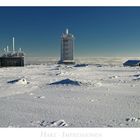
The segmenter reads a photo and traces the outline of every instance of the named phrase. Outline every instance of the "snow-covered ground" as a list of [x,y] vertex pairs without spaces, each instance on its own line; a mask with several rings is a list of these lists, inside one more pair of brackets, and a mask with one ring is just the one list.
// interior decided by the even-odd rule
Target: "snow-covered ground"
[[123,67],[122,63],[125,59],[116,59],[113,61],[106,59],[101,59],[96,59],[95,63],[91,60],[86,62],[90,65],[83,65],[71,66],[59,65],[54,63],[50,63],[35,65],[28,65],[24,67],[0,68],[0,127],[140,127],[140,67]]

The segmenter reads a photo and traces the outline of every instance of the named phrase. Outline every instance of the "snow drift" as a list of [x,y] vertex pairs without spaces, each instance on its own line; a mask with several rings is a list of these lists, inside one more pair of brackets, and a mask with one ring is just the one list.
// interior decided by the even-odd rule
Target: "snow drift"
[[48,85],[71,85],[80,86],[81,83],[77,81],[71,80],[67,78],[67,79],[62,80],[55,82],[54,82]]
[[31,121],[32,126],[37,127],[66,127],[69,125],[63,120],[58,120],[50,122],[44,121],[46,120],[40,120],[42,121],[37,121],[35,122]]
[[29,83],[30,82],[26,82],[28,81],[24,78],[20,78],[18,79],[13,80],[6,82],[9,84],[18,84],[25,85]]
[[[123,67],[117,60],[117,65],[112,65],[112,61],[102,59],[101,58],[99,62],[97,59],[93,59],[92,64],[85,62],[79,62],[79,64],[84,63],[89,65],[86,67],[79,67],[60,65],[56,64],[36,65],[30,65],[20,68],[1,68],[0,71],[0,127],[66,127],[64,126],[73,127],[140,127],[140,93],[139,95],[140,87],[140,79],[139,81],[140,73],[140,67]],[[98,61],[94,64],[93,65],[93,60],[94,60]],[[102,64],[99,68],[96,64]],[[31,82],[28,84],[27,78]]]
[[87,67],[89,65],[87,64],[78,64],[73,67]]

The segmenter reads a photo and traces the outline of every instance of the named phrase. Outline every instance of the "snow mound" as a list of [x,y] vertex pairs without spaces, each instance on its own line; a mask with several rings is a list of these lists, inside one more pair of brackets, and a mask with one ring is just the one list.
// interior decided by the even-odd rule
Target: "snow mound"
[[100,81],[98,82],[93,83],[91,82],[83,82],[69,79],[65,79],[63,80],[58,81],[48,84],[51,85],[65,85],[69,86],[67,85],[78,86],[87,86],[100,87],[103,85]]
[[135,81],[136,81],[140,80],[140,77],[136,78],[132,79]]
[[63,79],[65,80],[59,80],[61,81],[54,82],[48,85],[71,85],[80,86],[81,83],[80,82],[68,79]]
[[134,74],[136,75],[132,75],[135,77],[140,77],[140,74]]
[[33,98],[38,99],[44,99],[46,97],[44,96],[36,96]]
[[65,125],[65,127],[69,125],[63,120],[59,120],[57,121],[51,122],[51,125],[49,126],[54,127],[64,127]]
[[87,67],[89,65],[87,64],[78,64],[73,67]]
[[32,96],[35,94],[33,93],[31,93],[28,95]]
[[115,75],[115,76],[108,77],[111,79],[117,79],[119,77]]
[[134,82],[135,80],[137,80],[135,81],[140,80],[140,74],[136,74],[131,76],[135,78],[133,78]]
[[98,83],[94,83],[94,87],[101,87],[102,85],[102,83],[100,82],[96,82]]
[[129,122],[140,122],[140,118],[130,117],[132,118],[126,118],[126,121]]
[[36,127],[66,127],[69,125],[63,120],[59,120],[51,122],[48,122],[44,120],[40,121],[35,122],[31,121],[31,124]]
[[20,79],[11,80],[13,81],[9,81],[6,83],[13,84],[21,84],[25,85],[29,83],[30,82],[26,82],[28,81],[24,78],[18,78]]

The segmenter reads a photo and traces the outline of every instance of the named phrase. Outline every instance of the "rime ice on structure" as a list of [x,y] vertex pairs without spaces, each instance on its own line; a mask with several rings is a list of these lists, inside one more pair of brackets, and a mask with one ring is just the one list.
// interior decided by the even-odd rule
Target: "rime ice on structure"
[[69,32],[67,28],[66,31],[66,32],[62,34],[61,41],[61,58],[59,62],[59,63],[68,64],[74,64],[75,62],[74,61],[74,57],[73,53],[74,49],[74,35],[73,35],[70,33]]
[[12,50],[9,50],[9,49],[8,45],[5,49],[4,47],[4,52],[0,58],[0,67],[4,67],[17,66],[24,66],[24,53],[21,49],[20,47],[19,50],[16,50],[15,47],[15,39],[13,36],[13,46]]

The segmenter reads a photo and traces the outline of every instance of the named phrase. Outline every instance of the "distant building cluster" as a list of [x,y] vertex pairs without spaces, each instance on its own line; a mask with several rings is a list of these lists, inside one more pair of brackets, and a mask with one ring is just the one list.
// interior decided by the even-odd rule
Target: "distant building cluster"
[[5,48],[4,47],[4,52],[0,58],[0,67],[4,67],[19,66],[24,66],[24,53],[21,49],[20,47],[19,50],[16,50],[15,47],[15,39],[13,36],[13,47],[11,51],[8,46]]
[[[70,30],[66,29],[65,33],[62,33],[61,40],[61,48],[60,59],[58,63],[59,64],[75,64],[74,57],[74,42],[75,38],[73,34],[69,33],[69,31]],[[13,47],[11,51],[8,46],[5,48],[4,49],[4,53],[1,55],[0,60],[0,67],[4,67],[19,66],[24,66],[24,53],[21,49],[20,47],[17,51],[15,48],[15,39],[13,36]],[[123,66],[140,66],[140,60],[129,60],[124,63],[123,62]]]
[[[13,47],[11,51],[8,46],[5,49],[4,47],[4,52],[0,58],[0,67],[4,67],[17,66],[24,66],[24,53],[21,49],[20,47],[19,50],[16,50],[15,47],[15,39],[13,36]],[[61,56],[59,63],[62,64],[72,64],[76,63],[74,61],[74,35],[70,33],[69,32],[67,28],[66,31],[66,32],[62,34],[61,39],[61,53],[60,58]]]

